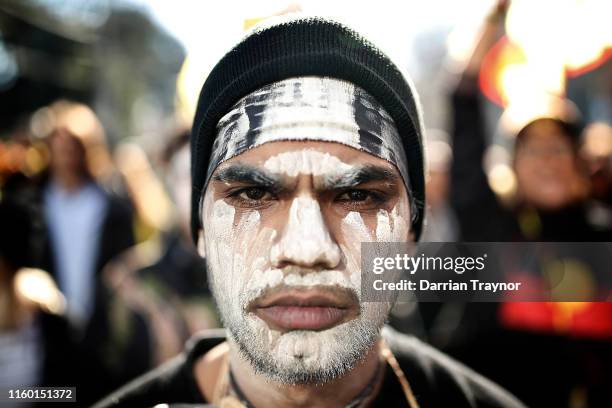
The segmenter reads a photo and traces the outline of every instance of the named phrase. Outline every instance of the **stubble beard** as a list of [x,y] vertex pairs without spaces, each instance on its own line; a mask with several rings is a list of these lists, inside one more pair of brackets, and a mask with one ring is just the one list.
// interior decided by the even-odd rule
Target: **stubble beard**
[[290,385],[324,384],[347,374],[369,351],[376,344],[391,307],[390,303],[360,303],[360,313],[356,318],[325,330],[318,331],[306,330],[296,330],[284,333],[271,329],[263,320],[246,310],[242,305],[249,304],[237,294],[226,293],[217,280],[212,279],[212,288],[223,325],[228,331],[231,340],[237,347],[240,354],[252,367],[257,374],[262,374],[270,380]]

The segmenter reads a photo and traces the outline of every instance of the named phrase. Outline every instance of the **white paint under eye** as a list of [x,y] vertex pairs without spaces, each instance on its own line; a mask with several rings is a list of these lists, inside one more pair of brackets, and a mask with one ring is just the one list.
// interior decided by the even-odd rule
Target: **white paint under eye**
[[300,150],[281,153],[271,157],[264,162],[264,166],[270,173],[281,174],[290,177],[295,177],[301,174],[308,174],[314,176],[341,174],[351,170],[354,167],[344,162],[337,157],[328,153],[324,153],[313,149],[304,149]]
[[204,233],[217,238],[209,242],[206,249],[207,256],[210,261],[221,264],[224,262],[224,259],[231,259],[232,247],[234,234],[233,227],[233,223],[235,215],[235,209],[222,200],[218,200],[213,203],[209,212],[210,216],[205,218],[204,227]]
[[235,208],[227,203],[223,200],[216,200],[214,203],[212,208],[211,221],[216,233],[222,233],[222,239],[224,240],[232,235],[232,230],[233,222],[235,215]]
[[407,221],[401,214],[402,205],[399,202],[392,210],[390,213],[385,210],[379,210],[377,216],[376,239],[380,242],[399,242],[404,241],[407,239],[409,231]]
[[377,241],[390,241],[392,238],[392,234],[391,225],[392,221],[389,214],[386,210],[381,209],[377,213],[377,222],[376,233]]
[[283,261],[304,265],[309,265],[320,263],[333,268],[339,263],[341,255],[339,248],[332,238],[324,219],[317,201],[307,196],[298,196],[293,200],[289,213],[289,218],[279,242],[271,248],[271,260],[273,265]]
[[354,288],[361,299],[361,242],[370,242],[374,240],[370,231],[364,221],[362,215],[358,212],[352,211],[347,214],[342,221],[341,226],[341,230],[344,238],[343,240],[345,244],[340,247],[345,257],[346,269],[351,272],[349,277],[351,286]]
[[[240,221],[236,227],[237,233],[245,231],[257,231],[259,227],[260,221],[260,216],[258,211],[250,211],[241,217]],[[241,242],[242,245],[248,245],[249,243],[246,239]]]
[[[275,232],[270,229],[260,229],[260,214],[256,211],[252,211],[242,214],[238,223],[234,225],[236,214],[235,208],[221,199],[211,204],[210,200],[205,200],[206,212],[204,227],[205,234],[215,239],[206,239],[206,246],[207,262],[212,271],[217,271],[212,275],[212,286],[215,293],[233,294],[217,299],[224,309],[237,317],[241,311],[237,300],[237,296],[245,285],[249,277],[252,265],[247,261],[252,253],[264,253],[272,239],[267,236],[273,236]],[[257,258],[255,263],[263,269],[266,262]],[[252,239],[259,236],[264,239]]]
[[[230,286],[227,281],[223,279],[223,272],[226,271],[231,274],[232,270],[226,266],[229,262],[233,263],[235,261],[233,244],[234,240],[233,227],[233,222],[235,214],[235,209],[222,200],[212,201],[211,195],[205,196],[204,211],[205,213],[203,222],[204,234],[208,237],[206,240],[206,251],[207,263],[212,270],[221,272],[212,274],[212,286],[214,291],[219,292],[223,292],[229,290]],[[209,238],[214,236],[214,240]]]
[[361,243],[362,242],[369,242],[373,239],[360,213],[355,211],[351,211],[344,217],[341,223],[341,229],[344,236],[348,241]]
[[407,240],[409,236],[410,223],[406,217],[402,216],[405,210],[409,215],[409,211],[405,202],[401,201],[392,209],[391,214],[393,225],[392,231],[393,235],[392,239],[396,242],[401,242]]

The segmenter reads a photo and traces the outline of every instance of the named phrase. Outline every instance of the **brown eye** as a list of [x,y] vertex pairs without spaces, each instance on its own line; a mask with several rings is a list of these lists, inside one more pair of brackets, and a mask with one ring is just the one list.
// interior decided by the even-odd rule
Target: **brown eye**
[[339,201],[343,201],[362,202],[368,200],[368,198],[371,198],[371,194],[369,192],[362,190],[352,190],[345,192],[338,197]]
[[388,195],[377,191],[362,189],[350,189],[352,190],[347,190],[341,193],[336,197],[335,202],[345,208],[351,211],[368,211],[380,209],[385,206],[389,198]]
[[228,202],[238,208],[263,208],[274,203],[277,199],[276,195],[267,188],[255,186],[248,187],[244,187],[228,194],[227,198]]
[[267,191],[261,188],[254,187],[250,187],[243,190],[239,193],[240,198],[257,201],[262,199],[265,198],[268,193]]

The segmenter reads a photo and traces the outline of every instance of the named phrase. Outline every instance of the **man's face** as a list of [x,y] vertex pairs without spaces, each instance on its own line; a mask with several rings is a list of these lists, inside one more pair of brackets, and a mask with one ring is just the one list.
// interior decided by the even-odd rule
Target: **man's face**
[[578,165],[577,157],[567,136],[563,133],[564,131],[557,123],[551,120],[540,120],[528,126],[522,140],[516,149],[515,162],[515,168],[518,184],[525,200],[529,203],[544,209],[555,209],[563,207],[576,200],[583,186],[583,181]]
[[370,154],[336,143],[291,141],[265,143],[227,161],[216,169],[205,193],[202,210],[203,234],[209,277],[222,319],[242,353],[257,370],[278,381],[289,383],[324,382],[341,375],[352,367],[375,342],[391,306],[387,303],[360,303],[361,242],[382,241],[406,241],[410,239],[410,209],[406,188],[395,166]]
[[80,174],[84,172],[85,164],[85,150],[83,145],[77,137],[70,134],[67,130],[60,128],[51,136],[50,141],[51,165],[54,172],[57,176]]

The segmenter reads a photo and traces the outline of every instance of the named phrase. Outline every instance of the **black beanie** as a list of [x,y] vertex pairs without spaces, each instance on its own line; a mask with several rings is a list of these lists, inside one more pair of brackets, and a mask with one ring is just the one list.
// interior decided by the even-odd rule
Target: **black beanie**
[[192,200],[191,217],[192,236],[196,243],[201,223],[199,212],[200,198],[205,186],[207,169],[218,122],[241,98],[265,85],[293,77],[310,76],[329,77],[348,81],[364,89],[382,105],[393,119],[404,144],[412,193],[416,214],[412,215],[412,230],[416,240],[420,235],[423,219],[425,197],[423,147],[419,109],[413,90],[402,73],[386,55],[356,32],[336,22],[321,18],[311,17],[286,20],[253,31],[222,58],[209,74],[200,93],[192,132],[191,145]]

